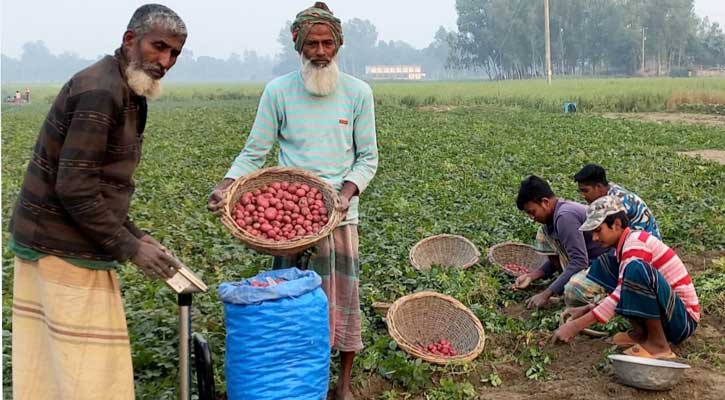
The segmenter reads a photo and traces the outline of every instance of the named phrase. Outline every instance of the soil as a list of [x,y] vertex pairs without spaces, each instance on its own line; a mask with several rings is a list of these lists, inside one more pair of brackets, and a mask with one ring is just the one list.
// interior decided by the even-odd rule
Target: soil
[[[718,127],[725,128],[725,116],[719,115],[704,114],[678,113],[653,112],[651,113],[604,113],[602,116],[613,119],[622,119],[661,123],[699,124]],[[725,166],[725,151],[713,149],[695,151],[679,152],[679,154],[692,157],[701,157],[706,160],[713,161]]]
[[701,157],[706,160],[714,161],[722,165],[725,165],[725,150],[717,150],[709,149],[707,150],[699,150],[695,151],[679,152],[679,154],[691,157]]
[[725,127],[725,116],[708,114],[679,113],[659,112],[649,112],[647,113],[603,113],[602,116],[614,119],[624,119],[648,122],[654,122],[661,123],[665,122],[669,123],[700,124],[719,127]]
[[447,112],[453,110],[454,108],[458,108],[457,106],[445,105],[431,105],[427,106],[422,106],[418,107],[419,109],[423,111],[442,112]]
[[[666,399],[721,400],[725,391],[725,339],[725,322],[722,315],[704,315],[694,336],[672,350],[690,366],[677,386],[670,391],[656,392],[636,389],[620,384],[605,359],[615,348],[607,339],[595,339],[580,335],[570,344],[547,345],[546,351],[552,355],[552,361],[546,368],[548,378],[540,381],[530,380],[525,376],[525,370],[511,355],[520,343],[513,337],[505,335],[488,335],[486,345],[487,361],[479,359],[473,372],[466,379],[475,386],[480,399],[502,400],[535,399],[580,399],[585,400],[626,399]],[[390,382],[377,375],[372,375],[356,386],[356,399],[377,399],[384,392],[395,387]],[[706,252],[695,255],[683,255],[682,258],[692,275],[697,275],[712,265],[711,260],[722,257],[725,252]],[[527,318],[530,314],[523,304],[516,304],[503,309],[504,313],[513,318]],[[493,364],[503,384],[495,388],[480,380],[491,373]],[[420,394],[409,398],[424,400],[426,394]],[[404,392],[403,388],[395,388],[398,393]]]

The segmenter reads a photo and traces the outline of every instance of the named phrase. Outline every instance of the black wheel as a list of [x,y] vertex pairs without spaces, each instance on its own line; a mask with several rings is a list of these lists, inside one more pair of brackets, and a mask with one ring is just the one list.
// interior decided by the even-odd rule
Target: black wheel
[[201,334],[193,332],[192,337],[194,357],[194,366],[196,370],[197,383],[199,396],[199,400],[216,400],[216,396],[212,356],[207,342]]

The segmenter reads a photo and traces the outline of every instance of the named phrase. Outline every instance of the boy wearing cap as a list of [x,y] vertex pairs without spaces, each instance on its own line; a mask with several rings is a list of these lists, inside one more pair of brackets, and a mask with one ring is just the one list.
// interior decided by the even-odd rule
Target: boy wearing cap
[[579,229],[584,232],[592,231],[594,240],[606,247],[614,248],[619,265],[617,287],[599,304],[566,309],[565,314],[574,318],[561,326],[554,335],[566,343],[580,331],[597,322],[605,323],[616,314],[622,315],[629,320],[633,328],[632,332],[616,334],[613,339],[616,344],[624,346],[632,345],[623,354],[653,358],[675,358],[669,343],[678,344],[694,333],[700,318],[698,298],[687,269],[675,252],[650,233],[629,228],[625,208],[619,199],[613,196],[605,196],[594,201],[587,210],[587,219]]

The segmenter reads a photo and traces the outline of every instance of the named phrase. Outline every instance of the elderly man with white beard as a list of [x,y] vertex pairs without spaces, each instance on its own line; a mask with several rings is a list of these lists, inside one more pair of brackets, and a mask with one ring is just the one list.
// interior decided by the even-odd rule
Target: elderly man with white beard
[[[366,83],[338,70],[336,56],[343,41],[341,23],[323,2],[317,2],[314,6],[300,12],[291,27],[292,39],[301,60],[301,69],[280,77],[268,83],[261,97],[255,121],[243,149],[210,197],[208,207],[211,212],[218,212],[222,205],[222,194],[235,180],[262,167],[275,141],[279,142],[278,165],[299,167],[317,174],[338,190],[347,214],[344,222],[316,245],[307,266],[322,276],[324,290],[328,297],[332,347],[341,353],[341,372],[334,395],[339,399],[351,399],[351,371],[355,353],[362,350],[360,306],[359,302],[358,213],[359,197],[377,172],[378,160],[373,98],[371,89]],[[289,257],[275,257],[273,268],[300,266],[300,255]]]
[[159,81],[176,62],[187,37],[185,23],[171,10],[158,4],[148,4],[137,9],[131,18],[119,49],[76,74],[62,87],[41,127],[10,224],[9,250],[15,253],[12,328],[12,382],[14,399],[54,399],[77,400],[135,398],[130,344],[121,294],[115,269],[128,259],[150,278],[169,278],[176,272],[177,261],[160,243],[136,227],[127,216],[134,187],[133,174],[140,160],[147,109],[146,97],[153,98],[161,91]]

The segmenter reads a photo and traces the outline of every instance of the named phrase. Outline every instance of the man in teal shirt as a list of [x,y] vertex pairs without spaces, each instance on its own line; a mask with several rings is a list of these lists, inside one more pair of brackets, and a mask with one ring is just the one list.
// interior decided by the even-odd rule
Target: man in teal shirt
[[[314,6],[300,12],[292,25],[292,39],[301,58],[301,69],[279,77],[267,84],[260,100],[255,121],[243,149],[226,174],[224,179],[211,194],[208,207],[211,212],[218,212],[221,207],[222,193],[237,179],[262,167],[274,143],[279,142],[278,165],[298,167],[314,173],[338,190],[347,217],[330,236],[319,241],[309,261],[309,267],[322,276],[322,286],[328,297],[332,346],[341,352],[341,374],[334,394],[339,400],[352,398],[351,373],[355,352],[362,350],[361,315],[359,300],[358,213],[359,196],[366,188],[376,173],[378,160],[373,97],[371,88],[362,81],[339,71],[336,62],[336,55],[343,42],[341,23],[323,2],[317,2]],[[275,257],[274,268],[299,266],[300,254],[290,257]]]

